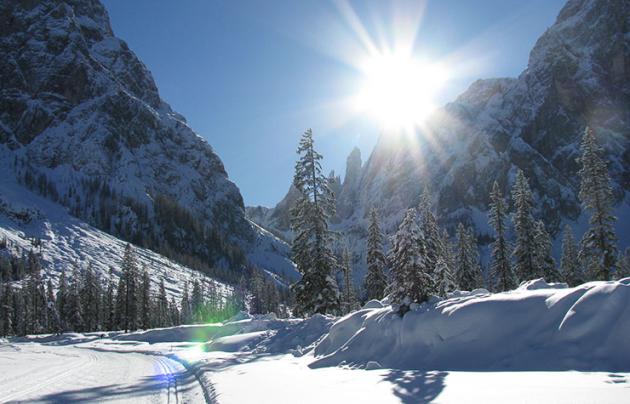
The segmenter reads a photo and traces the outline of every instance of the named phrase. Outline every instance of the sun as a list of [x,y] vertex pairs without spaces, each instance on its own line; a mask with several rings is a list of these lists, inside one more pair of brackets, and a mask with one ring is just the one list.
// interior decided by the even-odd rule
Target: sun
[[421,125],[428,116],[436,107],[435,97],[448,78],[446,69],[437,63],[433,64],[408,55],[389,53],[382,53],[368,57],[359,66],[361,77],[361,83],[359,91],[355,98],[355,105],[363,113],[377,120],[385,130],[404,129],[413,130],[416,126]]

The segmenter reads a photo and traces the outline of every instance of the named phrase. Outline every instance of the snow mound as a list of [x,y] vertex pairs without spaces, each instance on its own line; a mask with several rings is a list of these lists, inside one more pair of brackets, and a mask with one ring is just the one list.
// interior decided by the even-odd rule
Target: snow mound
[[328,334],[314,349],[316,360],[311,367],[337,366],[343,363],[354,367],[366,367],[369,362],[374,361],[387,368],[429,370],[583,370],[630,371],[630,278],[615,282],[591,282],[572,289],[560,284],[547,284],[540,280],[530,282],[514,291],[496,294],[461,293],[441,301],[425,303],[418,310],[408,312],[402,318],[391,308],[367,308],[347,315],[332,325]]
[[548,283],[542,278],[536,279],[523,282],[519,285],[518,290],[530,290],[551,289],[565,289],[569,286],[565,283]]

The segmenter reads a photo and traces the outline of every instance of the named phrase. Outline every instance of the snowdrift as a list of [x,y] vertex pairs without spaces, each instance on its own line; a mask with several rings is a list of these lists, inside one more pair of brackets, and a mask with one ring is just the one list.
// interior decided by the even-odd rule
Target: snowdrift
[[375,305],[350,314],[333,324],[328,334],[314,349],[316,359],[311,366],[318,367],[345,365],[374,368],[379,366],[389,368],[431,370],[576,370],[630,371],[630,277],[616,282],[590,282],[574,288],[567,288],[565,284],[548,284],[541,279],[525,283],[513,291],[493,295],[483,290],[468,292],[458,292],[441,301],[431,301],[413,308],[402,318],[390,307],[379,308]]

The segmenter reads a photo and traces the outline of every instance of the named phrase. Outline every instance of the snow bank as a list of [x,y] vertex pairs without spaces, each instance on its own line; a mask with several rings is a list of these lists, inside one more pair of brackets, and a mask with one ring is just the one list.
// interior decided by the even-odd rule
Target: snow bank
[[371,360],[387,368],[430,370],[602,370],[610,371],[630,370],[630,278],[615,282],[591,282],[575,288],[568,288],[563,284],[548,284],[541,280],[531,281],[510,292],[491,294],[461,292],[443,300],[420,305],[402,318],[389,307],[379,308],[366,308],[343,317],[332,326],[329,333],[314,349],[316,360],[311,367],[337,366],[341,363],[364,368]]

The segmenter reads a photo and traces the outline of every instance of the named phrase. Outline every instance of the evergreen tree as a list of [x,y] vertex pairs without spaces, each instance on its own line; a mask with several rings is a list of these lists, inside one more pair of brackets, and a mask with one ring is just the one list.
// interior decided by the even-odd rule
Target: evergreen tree
[[67,329],[67,319],[66,315],[67,311],[66,307],[67,303],[68,295],[68,287],[66,275],[65,268],[62,268],[59,280],[59,284],[57,293],[56,298],[57,311],[59,315],[60,320],[60,324],[62,331]]
[[14,333],[13,310],[14,312],[14,294],[13,290],[8,282],[4,284],[1,298],[0,299],[0,335],[7,336]]
[[198,280],[196,278],[193,283],[191,298],[192,316],[194,322],[203,322],[202,314],[204,303],[203,295],[201,286]]
[[164,279],[161,279],[157,299],[157,318],[156,325],[159,327],[165,327],[170,324],[169,317],[168,298],[165,290]]
[[578,255],[577,246],[570,226],[566,224],[564,231],[562,243],[562,254],[560,268],[561,274],[565,282],[572,287],[579,285],[585,282],[584,275],[578,259]]
[[114,317],[114,327],[111,329],[121,329],[124,325],[124,317],[126,308],[125,305],[127,293],[125,281],[125,276],[120,276],[117,284],[116,291]]
[[377,211],[373,208],[370,213],[370,223],[368,228],[367,251],[367,274],[364,282],[368,300],[377,299],[383,299],[387,285],[387,279],[385,274],[386,260],[383,250],[383,236],[380,229],[379,220]]
[[535,237],[534,235],[536,251],[535,252],[536,263],[535,265],[538,270],[538,274],[544,278],[548,282],[560,282],[560,274],[557,270],[555,261],[552,255],[552,242],[549,233],[546,231],[545,226],[542,220],[536,222],[535,227]]
[[121,276],[124,281],[124,297],[123,312],[121,313],[122,327],[126,332],[137,329],[138,314],[137,269],[135,254],[130,244],[127,244],[123,255]]
[[509,244],[506,239],[507,215],[507,208],[498,183],[495,180],[490,196],[489,224],[493,227],[496,237],[491,249],[492,262],[490,270],[492,278],[495,284],[495,290],[500,292],[510,290],[516,287],[516,283],[510,262]]
[[79,291],[80,307],[81,314],[85,331],[92,331],[97,330],[100,320],[99,318],[101,298],[100,282],[94,272],[91,262],[83,273]]
[[581,180],[579,196],[585,210],[590,211],[591,215],[589,222],[590,226],[581,240],[579,255],[580,260],[586,264],[587,271],[596,280],[610,280],[611,276],[615,269],[617,251],[616,244],[617,239],[614,228],[616,217],[612,216],[613,194],[606,163],[602,157],[603,149],[598,143],[593,131],[587,127],[584,134],[581,145],[582,154],[579,160],[582,167],[579,173]]
[[116,313],[115,296],[115,286],[113,272],[113,268],[109,267],[109,278],[107,288],[103,296],[101,307],[102,307],[102,313],[101,318],[102,324],[102,328],[106,330],[111,331],[116,328],[116,318],[115,311]]
[[483,286],[483,282],[479,260],[479,255],[476,240],[472,229],[466,227],[461,223],[457,226],[456,239],[457,239],[455,272],[456,282],[460,289],[465,290],[473,290]]
[[440,243],[441,240],[439,227],[436,219],[432,211],[432,198],[428,187],[425,187],[420,199],[418,210],[419,225],[423,235],[424,233],[423,241],[425,253],[425,260],[428,273],[432,274],[436,266],[438,258],[444,255],[443,248]]
[[535,222],[531,213],[533,206],[533,196],[527,179],[523,171],[519,169],[516,178],[512,191],[512,197],[515,209],[513,221],[516,234],[516,240],[515,247],[512,254],[515,260],[514,270],[520,282],[533,279],[537,277],[539,272],[535,265],[536,264],[535,255],[536,250],[535,241]]
[[170,325],[175,326],[182,324],[180,311],[178,308],[174,297],[171,297],[171,300],[169,304]]
[[69,328],[74,331],[79,332],[84,331],[84,323],[81,312],[80,291],[80,277],[78,268],[75,264],[71,281],[68,286],[67,300],[64,306],[66,311],[65,316]]
[[47,325],[47,331],[56,334],[60,334],[63,330],[61,320],[59,314],[57,310],[56,300],[52,283],[53,282],[48,278],[46,290],[46,295]]
[[435,273],[435,277],[436,287],[438,295],[442,297],[446,297],[449,292],[454,292],[457,288],[457,284],[454,276],[451,271],[447,262],[443,257],[439,257],[436,264]]
[[343,278],[342,308],[342,313],[346,314],[353,310],[357,308],[357,304],[356,297],[353,286],[352,281],[352,273],[350,253],[347,247],[342,251],[341,267]]
[[179,317],[179,323],[184,324],[190,324],[192,320],[192,311],[187,281],[185,284],[181,302],[181,311]]
[[618,263],[619,261],[618,272],[616,278],[619,279],[630,277],[630,247],[625,249],[624,254],[619,256]]
[[303,277],[292,287],[295,294],[295,305],[294,314],[299,315],[309,315],[315,313],[337,313],[339,309],[339,290],[333,272],[337,265],[331,246],[333,234],[328,227],[328,219],[334,215],[334,196],[330,188],[328,179],[322,174],[321,161],[322,157],[314,148],[312,131],[308,129],[302,137],[297,152],[301,156],[296,163],[293,184],[300,194],[291,212],[291,227],[295,235],[292,248],[294,261]]
[[151,283],[149,275],[146,269],[144,269],[142,277],[142,281],[140,287],[140,294],[139,299],[140,305],[139,309],[140,325],[141,328],[146,330],[152,327],[151,314],[152,311],[151,306]]
[[391,265],[391,282],[388,287],[393,302],[400,304],[400,314],[404,314],[408,309],[410,304],[415,302],[419,303],[427,300],[430,294],[435,288],[434,281],[429,274],[425,258],[425,249],[423,241],[424,236],[417,223],[416,210],[412,208],[407,210],[404,218],[392,240],[392,247],[387,258]]
[[[46,296],[41,276],[41,270],[37,261],[32,261],[30,268],[32,271],[24,291],[25,295],[26,310],[25,327],[26,334],[36,334],[45,332],[47,328],[47,323],[46,316],[47,312],[46,303]],[[37,264],[32,263],[37,262]]]

